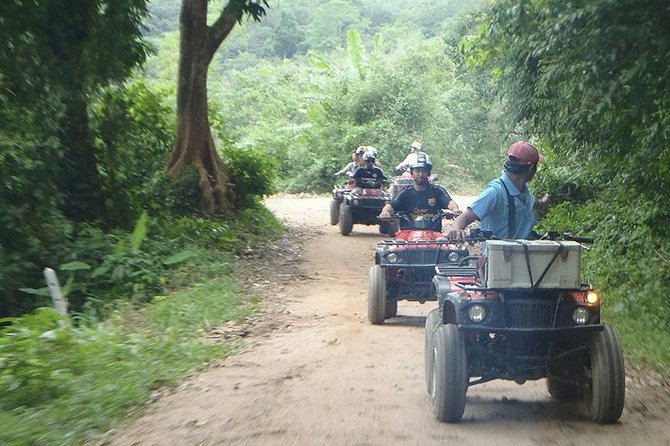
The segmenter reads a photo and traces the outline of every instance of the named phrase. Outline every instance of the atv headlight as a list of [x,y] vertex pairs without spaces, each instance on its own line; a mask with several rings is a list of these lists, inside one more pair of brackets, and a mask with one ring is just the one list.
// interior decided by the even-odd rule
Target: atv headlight
[[342,198],[343,194],[342,192],[337,192],[336,195],[337,198]]
[[590,305],[594,305],[598,303],[599,299],[599,298],[598,294],[594,291],[589,291],[586,296],[586,303]]
[[358,199],[354,199],[353,201],[353,205],[357,206],[359,205],[359,201]]
[[398,262],[399,258],[398,254],[394,253],[391,253],[387,254],[386,258],[389,263],[393,263],[394,264]]
[[485,319],[486,315],[486,309],[484,306],[477,304],[468,307],[468,316],[471,321],[475,323],[481,323]]
[[450,263],[455,263],[459,261],[461,257],[459,252],[453,251],[448,254],[447,258]]
[[583,307],[579,306],[573,311],[572,316],[573,322],[577,325],[584,325],[589,321],[590,315],[587,309]]

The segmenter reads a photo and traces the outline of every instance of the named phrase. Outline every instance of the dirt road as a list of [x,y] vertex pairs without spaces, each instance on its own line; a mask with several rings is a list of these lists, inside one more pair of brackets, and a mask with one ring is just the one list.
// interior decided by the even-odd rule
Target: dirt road
[[[463,422],[455,425],[436,422],[425,387],[423,365],[424,317],[436,304],[400,302],[398,316],[377,327],[369,324],[366,317],[367,275],[376,242],[382,239],[375,227],[355,226],[352,234],[346,237],[328,224],[328,197],[279,197],[268,200],[268,206],[290,225],[311,225],[318,235],[308,240],[303,261],[293,265],[294,273],[269,275],[278,283],[264,290],[263,297],[283,309],[265,314],[277,321],[272,335],[253,340],[244,352],[225,361],[221,366],[198,375],[173,392],[147,407],[145,414],[111,440],[116,445],[433,445],[449,443],[464,445],[670,445],[670,427],[666,421],[670,411],[669,390],[661,381],[636,372],[627,378],[627,401],[620,423],[603,427],[587,420],[575,406],[550,400],[543,381],[518,384],[496,381],[470,388]],[[468,198],[456,199],[463,207]]]

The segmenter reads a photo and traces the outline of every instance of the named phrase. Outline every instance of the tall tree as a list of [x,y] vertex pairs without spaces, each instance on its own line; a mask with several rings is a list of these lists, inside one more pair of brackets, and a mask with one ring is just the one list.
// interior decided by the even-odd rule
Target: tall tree
[[265,7],[270,7],[266,0],[228,0],[216,21],[211,25],[207,26],[208,0],[183,0],[180,16],[180,46],[177,100],[177,138],[174,151],[168,166],[168,173],[175,178],[187,164],[193,164],[199,175],[199,184],[201,191],[201,204],[204,211],[211,213],[229,210],[233,205],[233,194],[229,184],[230,180],[227,168],[216,150],[211,131],[208,112],[207,77],[209,65],[216,51],[232,30],[236,23],[240,23],[245,16],[257,21],[266,14]]

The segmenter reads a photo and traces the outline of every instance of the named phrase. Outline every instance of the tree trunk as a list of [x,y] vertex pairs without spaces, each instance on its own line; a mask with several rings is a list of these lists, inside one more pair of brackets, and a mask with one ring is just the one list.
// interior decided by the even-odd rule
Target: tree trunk
[[168,168],[168,173],[173,177],[177,177],[186,165],[193,164],[199,175],[199,185],[201,192],[201,208],[209,214],[230,210],[233,205],[233,196],[229,181],[228,170],[217,152],[212,135],[208,116],[207,75],[209,64],[216,50],[229,31],[221,38],[220,20],[210,28],[207,27],[207,0],[183,0],[180,18],[180,52],[177,100],[177,116],[178,122],[176,144]]
[[91,141],[88,117],[88,108],[83,89],[78,85],[73,85],[73,90],[67,94],[65,107],[66,111],[61,129],[61,141],[66,151],[62,164],[63,168],[61,189],[66,195],[66,201],[64,205],[64,212],[67,217],[76,221],[91,221],[104,218],[104,201],[102,195],[102,182],[97,166],[97,162]]

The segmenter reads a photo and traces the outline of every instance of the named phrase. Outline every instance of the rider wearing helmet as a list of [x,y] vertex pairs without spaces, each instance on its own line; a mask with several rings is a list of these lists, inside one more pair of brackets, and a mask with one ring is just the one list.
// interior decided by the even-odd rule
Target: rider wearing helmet
[[[382,166],[380,161],[379,158],[377,150],[374,146],[368,145],[366,146],[359,146],[359,149],[364,149],[364,153],[367,152],[371,152],[375,159],[375,161],[374,165],[377,167],[381,168]],[[364,164],[363,160],[361,163]],[[362,155],[361,153],[361,157],[362,159]]]
[[[428,155],[421,153],[417,156],[416,161],[410,165],[410,169],[414,183],[412,187],[402,191],[389,203],[384,206],[379,216],[382,220],[390,218],[392,212],[402,212],[413,218],[420,216],[431,217],[436,214],[442,209],[448,209],[456,213],[460,212],[458,205],[451,197],[445,189],[439,186],[429,183],[428,179],[431,173],[433,165]],[[435,222],[434,230],[441,231],[441,218]],[[400,225],[401,229],[408,227],[408,223],[401,220]]]
[[388,180],[380,168],[375,166],[376,157],[372,151],[368,151],[363,154],[363,159],[364,165],[358,169],[356,171],[353,176],[358,186],[361,187],[380,188],[383,182]]
[[417,157],[420,153],[425,153],[421,151],[421,144],[415,140],[410,146],[410,152],[403,161],[396,166],[395,169],[397,172],[403,171],[414,163],[416,163]]

